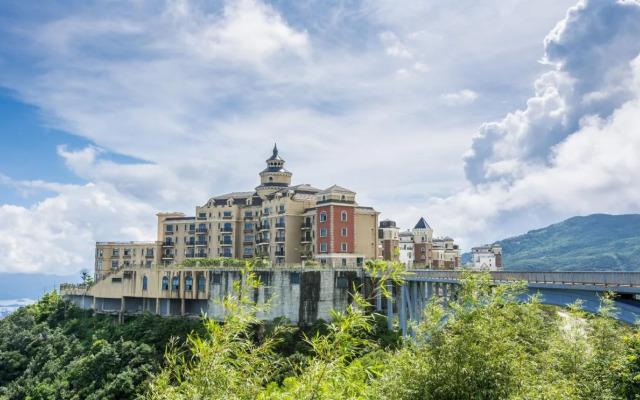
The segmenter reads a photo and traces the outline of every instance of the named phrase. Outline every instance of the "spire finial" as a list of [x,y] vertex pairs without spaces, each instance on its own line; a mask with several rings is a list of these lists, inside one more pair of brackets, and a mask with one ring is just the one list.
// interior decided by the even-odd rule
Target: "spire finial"
[[278,144],[274,143],[273,155],[276,156],[278,155],[278,152],[277,145]]

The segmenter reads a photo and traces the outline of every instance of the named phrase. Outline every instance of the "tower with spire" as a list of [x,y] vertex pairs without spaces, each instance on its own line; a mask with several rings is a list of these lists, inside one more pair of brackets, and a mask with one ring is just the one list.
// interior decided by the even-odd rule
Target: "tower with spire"
[[277,144],[274,144],[273,153],[266,161],[267,166],[260,174],[261,184],[256,187],[256,191],[260,197],[264,197],[269,194],[290,186],[291,182],[292,173],[286,170],[284,167],[285,160],[280,157],[278,153]]

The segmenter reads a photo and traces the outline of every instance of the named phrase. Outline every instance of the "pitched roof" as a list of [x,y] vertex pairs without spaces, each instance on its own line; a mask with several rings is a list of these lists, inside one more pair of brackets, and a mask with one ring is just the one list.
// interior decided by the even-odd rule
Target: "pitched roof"
[[214,200],[220,200],[232,198],[234,199],[237,198],[245,198],[253,196],[255,192],[232,192],[230,193],[213,197]]
[[415,225],[414,229],[431,229],[431,228],[424,218],[422,216],[416,225]]
[[356,193],[352,191],[343,187],[336,185],[334,185],[318,193],[340,192],[347,193],[355,194]]

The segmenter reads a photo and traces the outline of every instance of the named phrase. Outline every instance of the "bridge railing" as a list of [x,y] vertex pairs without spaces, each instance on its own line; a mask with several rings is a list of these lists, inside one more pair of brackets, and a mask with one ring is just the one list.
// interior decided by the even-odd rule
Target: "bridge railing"
[[[640,272],[598,272],[586,271],[564,272],[554,272],[550,271],[542,272],[512,271],[490,271],[491,280],[497,282],[524,281],[531,283],[562,284],[588,285],[609,286],[640,286]],[[439,280],[458,280],[462,271],[452,270],[412,270],[415,278]]]

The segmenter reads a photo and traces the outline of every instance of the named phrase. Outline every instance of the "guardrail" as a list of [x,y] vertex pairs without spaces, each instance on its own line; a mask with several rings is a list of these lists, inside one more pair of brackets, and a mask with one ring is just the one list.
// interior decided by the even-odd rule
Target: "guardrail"
[[[554,272],[550,271],[544,272],[504,271],[490,271],[491,280],[497,282],[525,281],[530,283],[565,284],[608,286],[640,286],[640,272],[606,272],[586,271],[564,272]],[[417,278],[425,279],[444,280],[458,280],[463,271],[443,270],[409,270],[414,274],[407,279],[410,280]]]

